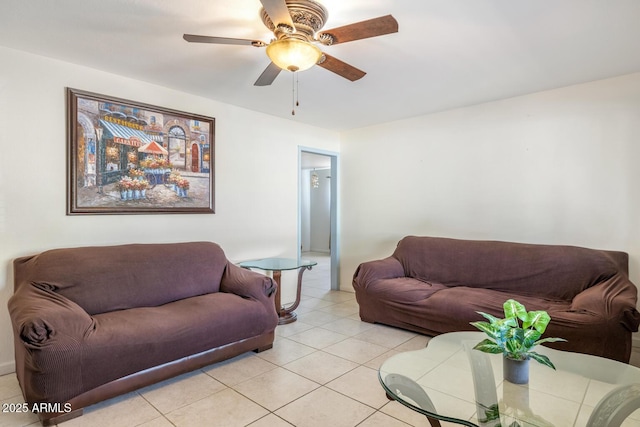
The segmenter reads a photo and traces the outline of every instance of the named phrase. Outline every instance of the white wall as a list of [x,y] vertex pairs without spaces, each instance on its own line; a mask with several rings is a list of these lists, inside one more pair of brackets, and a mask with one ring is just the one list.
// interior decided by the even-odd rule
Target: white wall
[[[6,304],[13,291],[12,259],[56,247],[178,241],[209,240],[219,243],[232,261],[265,256],[297,256],[298,145],[339,152],[339,137],[337,133],[299,124],[146,83],[9,49],[0,48],[0,242],[0,306],[4,307],[0,312],[0,374],[13,370],[13,340]],[[214,215],[178,215],[66,216],[66,119],[65,86],[216,118],[216,191]],[[289,132],[298,136],[294,140],[281,137]]]
[[640,73],[614,78],[355,130],[342,134],[341,253],[341,287],[351,291],[351,276],[359,263],[390,255],[399,239],[408,234],[571,245],[627,251],[630,255],[631,280],[640,284],[640,130]]

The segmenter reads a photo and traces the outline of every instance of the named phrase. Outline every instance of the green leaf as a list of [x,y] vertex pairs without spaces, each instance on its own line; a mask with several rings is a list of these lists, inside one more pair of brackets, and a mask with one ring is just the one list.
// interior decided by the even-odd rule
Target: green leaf
[[500,323],[501,327],[505,329],[510,328],[516,328],[519,326],[517,321],[516,318],[512,317],[508,317],[504,319],[501,319],[499,323]]
[[522,342],[525,338],[525,331],[521,328],[513,328],[508,331],[507,337],[509,341],[510,340]]
[[556,368],[547,356],[539,354],[535,352],[529,352],[529,356],[533,359],[544,365],[549,367],[555,370]]
[[506,318],[517,318],[524,321],[527,315],[526,309],[524,305],[513,299],[509,299],[503,304],[503,308]]
[[496,330],[496,328],[492,325],[487,322],[482,321],[479,321],[475,322],[470,322],[471,325],[477,328],[481,331],[486,333],[486,334],[495,339],[499,334]]
[[528,349],[530,349],[537,345],[537,340],[541,337],[541,333],[534,329],[528,329],[524,331],[523,340],[523,345]]
[[477,313],[484,317],[488,320],[493,324],[501,320],[501,319],[498,318],[490,314],[483,312],[477,311]]
[[518,359],[520,358],[519,353],[520,355],[520,352],[516,345],[511,341],[507,341],[505,345],[505,355],[512,359]]
[[528,313],[527,314],[526,319],[523,320],[523,328],[528,328],[532,327],[542,334],[545,332],[547,326],[551,319],[549,315],[546,311],[533,311]]
[[561,338],[550,337],[548,338],[541,339],[535,342],[535,345],[541,344],[547,342],[565,342],[568,340]]
[[481,315],[490,321],[490,323],[485,322],[481,321],[475,322],[470,322],[471,325],[475,327],[488,334],[492,338],[498,340],[510,329],[517,326],[517,322],[513,319],[509,318],[505,319],[500,319],[487,313],[476,312]]
[[477,350],[488,353],[496,354],[503,353],[503,348],[498,345],[494,342],[489,339],[485,339],[474,346],[474,349]]
[[523,359],[522,353],[526,351],[522,346],[520,341],[512,339],[505,342],[505,347],[507,351],[507,355],[511,358],[516,359]]

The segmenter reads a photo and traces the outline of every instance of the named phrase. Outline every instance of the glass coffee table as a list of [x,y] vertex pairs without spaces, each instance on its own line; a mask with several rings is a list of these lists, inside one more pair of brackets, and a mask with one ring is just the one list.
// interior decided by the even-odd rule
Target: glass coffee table
[[[250,269],[255,268],[272,272],[273,278],[277,285],[275,300],[275,306],[279,316],[279,324],[287,324],[296,321],[297,316],[294,310],[299,306],[301,294],[302,276],[305,270],[310,270],[313,266],[318,265],[316,261],[301,259],[279,258],[265,258],[240,262],[239,265],[244,268]],[[286,270],[298,270],[298,277],[296,293],[296,298],[293,304],[285,308],[281,302],[281,272]]]
[[553,370],[534,361],[530,361],[530,377],[528,385],[516,385],[502,379],[502,355],[495,355],[473,350],[473,346],[487,337],[483,332],[452,332],[432,338],[424,349],[400,353],[386,360],[379,369],[379,379],[388,397],[426,416],[433,427],[441,425],[440,421],[475,427],[519,426],[556,427],[608,427],[619,426],[627,417],[629,425],[640,425],[640,390],[640,369],[620,362],[589,355],[560,351],[541,346],[536,347],[536,351],[549,357],[558,370]]

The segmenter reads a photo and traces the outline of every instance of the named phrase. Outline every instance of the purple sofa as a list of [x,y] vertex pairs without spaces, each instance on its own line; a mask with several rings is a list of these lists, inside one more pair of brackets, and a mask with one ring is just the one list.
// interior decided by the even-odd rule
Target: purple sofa
[[272,279],[229,263],[219,246],[209,241],[171,244],[137,244],[117,246],[56,249],[14,260],[15,291],[8,304],[15,340],[16,373],[26,401],[30,408],[35,404],[50,409],[39,414],[43,425],[51,425],[81,415],[83,407],[248,351],[261,351],[271,348],[278,319],[273,298],[276,286]]
[[566,338],[567,342],[552,343],[548,346],[561,350],[591,354],[625,362],[630,358],[632,333],[638,330],[640,315],[636,309],[637,289],[628,277],[628,255],[622,252],[598,250],[569,246],[539,245],[492,241],[477,241],[409,236],[402,239],[392,255],[384,259],[362,263],[355,272],[353,282],[362,320],[395,326],[432,336],[453,331],[476,330],[469,322],[483,319],[476,311],[483,311],[503,318],[502,303],[511,297],[524,304],[528,310],[546,310],[552,319],[544,336]]

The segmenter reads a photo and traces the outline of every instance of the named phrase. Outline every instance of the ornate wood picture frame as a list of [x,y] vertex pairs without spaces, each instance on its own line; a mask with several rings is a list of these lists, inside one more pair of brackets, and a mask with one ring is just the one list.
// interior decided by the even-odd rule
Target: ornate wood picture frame
[[187,113],[78,90],[67,87],[67,135],[68,141],[67,164],[67,215],[94,214],[214,213],[215,187],[215,118]]

